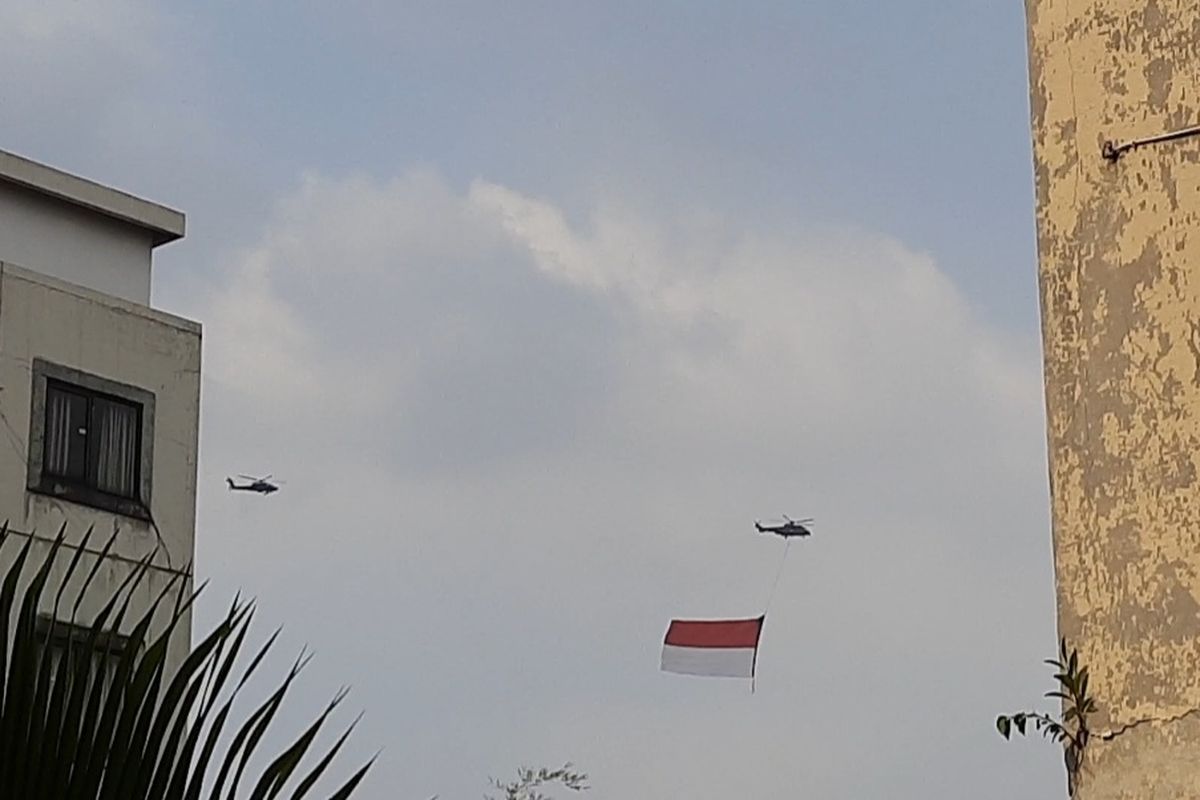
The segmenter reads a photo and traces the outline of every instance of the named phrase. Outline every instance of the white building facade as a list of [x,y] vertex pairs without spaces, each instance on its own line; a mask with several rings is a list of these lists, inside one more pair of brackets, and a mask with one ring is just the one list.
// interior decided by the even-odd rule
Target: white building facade
[[[0,150],[0,517],[18,537],[34,539],[31,557],[38,564],[65,523],[68,547],[58,556],[50,586],[56,588],[89,527],[95,531],[63,600],[67,609],[110,535],[117,535],[81,607],[79,622],[87,624],[97,609],[147,555],[155,554],[130,611],[147,606],[173,582],[166,608],[193,590],[189,571],[194,552],[201,353],[201,325],[150,307],[153,249],[183,237],[186,220],[181,213]],[[173,639],[169,661],[176,664],[186,653],[191,636],[189,614]],[[3,557],[11,559],[18,549],[7,545]],[[49,613],[54,593],[49,591],[44,612]]]

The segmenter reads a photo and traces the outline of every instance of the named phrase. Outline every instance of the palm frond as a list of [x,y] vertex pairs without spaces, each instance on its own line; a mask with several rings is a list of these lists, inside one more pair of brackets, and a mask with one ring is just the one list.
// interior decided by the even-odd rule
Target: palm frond
[[[291,788],[293,798],[307,797],[343,746],[354,722],[329,746],[315,748],[316,739],[347,693],[343,690],[264,767],[251,769],[258,753],[277,738],[268,734],[286,695],[310,657],[303,652],[276,687],[240,724],[235,703],[277,639],[277,629],[244,667],[238,666],[254,615],[254,602],[235,598],[224,618],[181,658],[177,652],[180,631],[200,590],[189,590],[190,574],[176,572],[164,582],[152,570],[153,553],[137,563],[122,562],[124,574],[115,589],[96,579],[119,535],[115,531],[98,554],[85,548],[94,533],[89,529],[79,544],[67,544],[65,525],[52,541],[11,531],[3,524],[0,533],[0,593],[0,797],[59,798],[66,800],[200,800],[208,786],[210,800],[271,800]],[[327,795],[333,800],[349,798],[373,763],[373,758]],[[63,602],[73,577],[84,577],[73,602]],[[82,608],[100,609],[80,625]],[[242,784],[253,788],[239,795]]]

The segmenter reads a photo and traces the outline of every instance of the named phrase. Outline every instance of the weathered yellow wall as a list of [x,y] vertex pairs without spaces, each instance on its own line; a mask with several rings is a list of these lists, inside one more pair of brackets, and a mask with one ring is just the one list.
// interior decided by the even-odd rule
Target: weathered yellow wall
[[1027,0],[1048,426],[1060,630],[1089,666],[1100,711],[1093,727],[1101,733],[1151,719],[1089,746],[1079,798],[1200,798],[1200,712],[1172,720],[1200,707],[1200,181],[1200,137],[1135,149],[1113,164],[1100,156],[1105,139],[1121,142],[1200,124],[1200,2],[1196,0]]

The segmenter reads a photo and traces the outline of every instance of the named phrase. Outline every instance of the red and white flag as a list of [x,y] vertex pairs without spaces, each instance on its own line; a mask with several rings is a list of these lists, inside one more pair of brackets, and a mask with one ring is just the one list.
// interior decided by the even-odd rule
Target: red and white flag
[[661,670],[669,672],[701,676],[754,678],[758,643],[765,616],[752,619],[734,620],[672,620],[667,631],[663,648]]

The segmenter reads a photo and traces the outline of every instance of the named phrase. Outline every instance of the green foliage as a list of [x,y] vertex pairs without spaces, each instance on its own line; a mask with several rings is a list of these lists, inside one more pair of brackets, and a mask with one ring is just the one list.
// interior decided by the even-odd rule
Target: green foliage
[[[571,791],[582,792],[589,788],[586,784],[587,774],[575,772],[570,762],[558,769],[550,770],[544,767],[537,770],[525,767],[519,767],[517,780],[505,783],[492,779],[493,786],[502,792],[502,800],[551,800],[550,796],[542,793],[540,787],[556,783]],[[489,795],[486,800],[498,800],[493,796]]]
[[996,721],[997,731],[1008,740],[1014,731],[1024,736],[1030,723],[1035,731],[1063,746],[1068,779],[1068,794],[1073,797],[1084,753],[1091,735],[1088,718],[1097,708],[1095,701],[1088,693],[1089,679],[1087,667],[1080,667],[1077,652],[1073,647],[1068,653],[1066,641],[1061,639],[1059,658],[1044,661],[1056,670],[1054,677],[1058,685],[1058,689],[1046,692],[1045,696],[1060,699],[1063,712],[1059,718],[1041,712],[1021,712],[1010,715],[1000,715]]
[[[346,694],[340,692],[308,728],[253,777],[245,774],[287,692],[308,660],[303,653],[272,693],[239,725],[230,721],[235,701],[276,640],[277,630],[240,671],[240,679],[228,689],[254,613],[254,604],[235,599],[224,619],[194,647],[173,674],[166,672],[168,644],[198,592],[185,597],[178,574],[156,595],[148,608],[133,608],[133,596],[146,597],[150,557],[138,563],[121,585],[103,600],[103,607],[85,627],[82,641],[67,636],[59,659],[49,658],[56,633],[77,622],[81,599],[105,591],[93,583],[116,538],[116,532],[104,545],[68,615],[62,605],[64,589],[77,572],[93,531],[88,531],[49,601],[49,577],[65,541],[65,525],[35,571],[29,563],[33,538],[10,535],[6,525],[0,528],[0,560],[20,546],[12,565],[0,572],[0,796],[40,800],[222,800],[273,800],[297,777],[292,800],[308,797],[353,728],[353,723],[313,766],[298,772],[322,726]],[[130,631],[125,646],[111,658],[91,658],[111,631]],[[342,800],[352,795],[371,763],[359,768],[329,799]],[[40,632],[36,618],[49,604],[53,620]],[[151,627],[156,615],[168,619],[165,627]],[[175,603],[166,599],[177,588]]]

